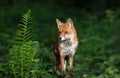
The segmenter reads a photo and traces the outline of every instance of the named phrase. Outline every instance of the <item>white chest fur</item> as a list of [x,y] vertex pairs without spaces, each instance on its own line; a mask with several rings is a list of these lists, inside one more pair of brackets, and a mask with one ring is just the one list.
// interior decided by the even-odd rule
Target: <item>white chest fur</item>
[[74,56],[75,52],[75,48],[76,48],[78,44],[79,43],[72,40],[68,41],[66,41],[61,43],[60,45],[62,49],[61,53],[60,54],[61,56],[65,56],[70,55]]

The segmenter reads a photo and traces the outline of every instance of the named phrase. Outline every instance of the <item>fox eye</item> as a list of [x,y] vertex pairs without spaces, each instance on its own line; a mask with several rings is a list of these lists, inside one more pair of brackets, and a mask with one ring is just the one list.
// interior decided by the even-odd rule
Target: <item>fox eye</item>
[[61,33],[60,31],[59,33]]
[[65,34],[69,33],[67,32],[66,30]]

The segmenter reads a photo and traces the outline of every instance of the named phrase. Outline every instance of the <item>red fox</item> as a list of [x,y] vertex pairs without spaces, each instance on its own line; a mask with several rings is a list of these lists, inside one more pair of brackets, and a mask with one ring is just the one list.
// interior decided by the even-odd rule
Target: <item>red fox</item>
[[56,41],[53,48],[53,53],[55,65],[55,68],[58,69],[64,73],[66,72],[66,63],[69,59],[70,71],[72,75],[73,69],[73,63],[74,57],[78,44],[78,39],[77,35],[76,30],[73,24],[73,22],[70,18],[68,19],[67,19],[66,23],[64,23],[60,21],[57,19],[56,20],[57,25],[59,33],[58,39]]

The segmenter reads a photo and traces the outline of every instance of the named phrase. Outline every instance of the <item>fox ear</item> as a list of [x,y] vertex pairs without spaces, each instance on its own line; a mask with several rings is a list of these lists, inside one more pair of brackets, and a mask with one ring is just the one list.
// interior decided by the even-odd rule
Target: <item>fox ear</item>
[[73,22],[71,18],[69,18],[67,19],[67,23],[69,26],[73,26]]
[[60,19],[56,19],[56,21],[58,28],[60,27],[62,23],[58,20]]

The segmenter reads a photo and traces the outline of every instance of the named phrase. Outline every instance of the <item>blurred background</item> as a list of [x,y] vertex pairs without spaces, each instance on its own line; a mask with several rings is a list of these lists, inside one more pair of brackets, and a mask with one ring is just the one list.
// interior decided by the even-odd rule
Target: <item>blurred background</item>
[[[75,26],[78,33],[79,41],[79,45],[78,50],[75,56],[74,73],[75,71],[76,77],[77,78],[119,78],[120,76],[120,34],[119,36],[120,30],[120,1],[118,0],[67,0],[69,1],[61,0],[1,0],[0,3],[0,57],[2,61],[3,61],[2,57],[8,54],[8,50],[10,43],[10,42],[13,37],[14,32],[17,28],[19,24],[23,14],[29,10],[30,8],[31,12],[31,15],[34,26],[35,36],[35,40],[42,44],[42,48],[41,54],[44,54],[40,57],[43,61],[43,69],[47,71],[51,70],[53,66],[52,55],[52,46],[54,41],[56,40],[58,32],[57,31],[57,27],[55,19],[57,18],[63,22],[64,22],[70,17],[73,21]],[[3,73],[7,71],[4,71],[0,70]]]

